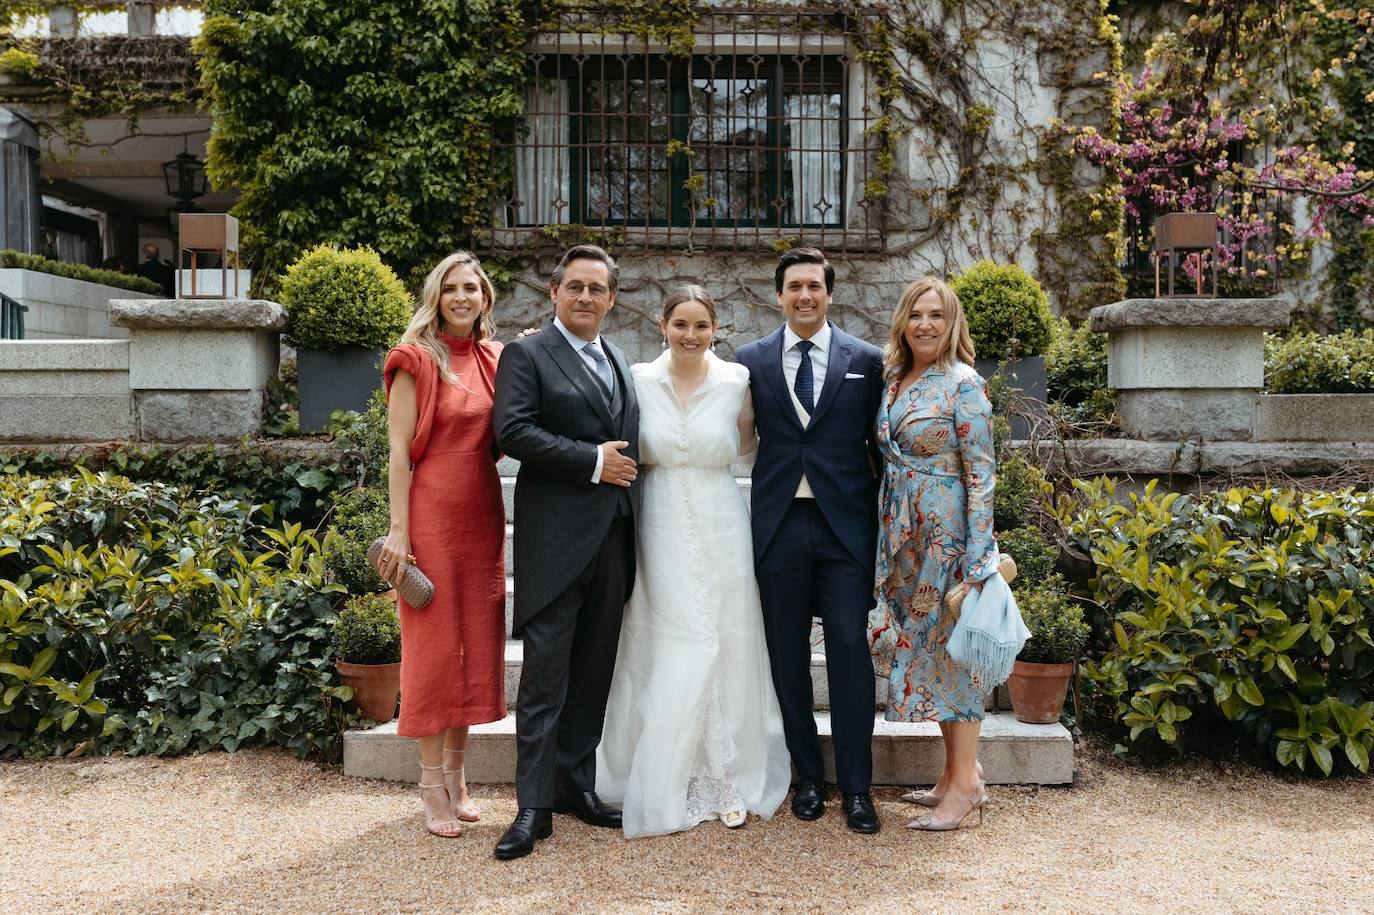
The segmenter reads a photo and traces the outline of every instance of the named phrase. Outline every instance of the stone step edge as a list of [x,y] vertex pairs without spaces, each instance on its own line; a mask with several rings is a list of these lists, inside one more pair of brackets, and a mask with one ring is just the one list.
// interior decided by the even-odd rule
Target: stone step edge
[[[979,752],[989,784],[1067,784],[1073,781],[1073,737],[1061,724],[1038,725],[1019,722],[1009,713],[988,714],[984,719]],[[875,714],[874,741],[874,785],[932,784],[943,765],[943,745],[936,722],[890,722]],[[347,776],[411,782],[418,776],[418,753],[413,739],[397,736],[395,721],[364,729],[348,730],[344,736],[344,772]],[[510,784],[513,780],[515,756],[515,717],[512,713],[500,721],[470,727],[466,770],[468,781],[475,784]],[[826,759],[827,777],[833,780],[833,756],[831,748],[831,715],[827,712],[814,712]]]

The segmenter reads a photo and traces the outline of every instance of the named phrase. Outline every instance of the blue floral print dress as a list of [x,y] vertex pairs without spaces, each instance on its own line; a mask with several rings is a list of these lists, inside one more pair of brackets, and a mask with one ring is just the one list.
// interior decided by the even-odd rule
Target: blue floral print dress
[[969,721],[983,718],[983,691],[968,671],[955,665],[945,648],[957,619],[946,612],[942,602],[947,589],[962,580],[981,581],[996,572],[998,558],[993,529],[995,471],[990,408],[983,379],[969,365],[956,361],[947,367],[931,366],[899,397],[900,376],[890,378],[877,418],[878,441],[886,462],[880,497],[880,526],[876,581],[879,614],[896,632],[886,719],[893,721]]

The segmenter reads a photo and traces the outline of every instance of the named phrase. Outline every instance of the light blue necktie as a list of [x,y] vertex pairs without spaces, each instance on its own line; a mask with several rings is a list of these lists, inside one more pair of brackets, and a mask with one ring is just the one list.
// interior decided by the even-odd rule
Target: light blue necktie
[[607,358],[596,341],[588,343],[582,351],[591,357],[595,365],[596,374],[602,385],[608,401],[612,398],[614,384],[613,375]]

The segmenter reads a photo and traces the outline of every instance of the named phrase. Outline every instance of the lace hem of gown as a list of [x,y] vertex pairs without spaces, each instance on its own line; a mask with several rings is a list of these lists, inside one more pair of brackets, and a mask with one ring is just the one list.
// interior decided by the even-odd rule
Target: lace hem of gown
[[713,818],[723,813],[746,809],[738,788],[737,751],[724,725],[724,718],[721,706],[720,678],[718,669],[713,676],[708,696],[703,724],[703,737],[689,778],[685,802],[685,809],[689,824]]

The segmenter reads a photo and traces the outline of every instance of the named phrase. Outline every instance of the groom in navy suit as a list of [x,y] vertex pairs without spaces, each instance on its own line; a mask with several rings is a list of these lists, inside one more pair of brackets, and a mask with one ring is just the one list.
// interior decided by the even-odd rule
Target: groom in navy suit
[[881,826],[871,799],[874,674],[867,636],[868,613],[873,604],[880,456],[875,444],[875,419],[883,388],[882,353],[874,346],[847,334],[826,319],[834,284],[834,270],[819,250],[802,246],[781,256],[775,271],[776,295],[787,322],[768,336],[739,348],[737,360],[748,367],[759,438],[752,492],[753,547],[768,646],[788,747],[799,778],[791,806],[798,819],[816,820],[824,813],[823,764],[815,719],[810,672],[810,634],[813,616],[821,620],[825,641],[836,773],[848,827],[857,833],[876,834]]

